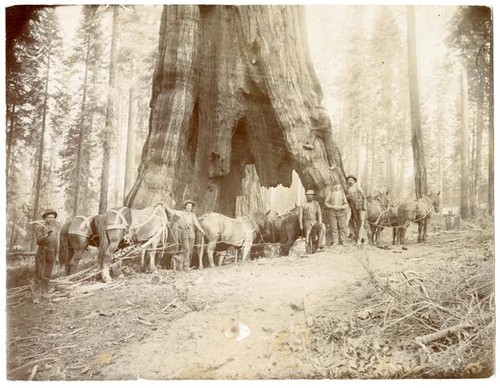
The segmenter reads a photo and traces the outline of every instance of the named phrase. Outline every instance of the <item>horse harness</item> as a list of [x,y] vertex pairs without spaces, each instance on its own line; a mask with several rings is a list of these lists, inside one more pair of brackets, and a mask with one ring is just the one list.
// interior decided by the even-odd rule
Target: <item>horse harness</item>
[[72,231],[69,233],[83,236],[87,238],[94,243],[97,243],[92,232],[90,221],[90,220],[95,217],[91,216],[86,217],[81,215],[78,215],[74,218],[78,218],[84,221],[79,225],[79,227],[76,231]]
[[[127,207],[123,207],[118,210],[113,209],[109,210],[117,215],[114,223],[106,227],[106,230],[121,229],[125,229],[125,236],[129,235],[128,240],[133,241],[134,237],[138,237],[138,230],[149,223],[153,217],[159,217],[162,221],[162,227],[160,232],[165,230],[166,223],[164,222],[164,218],[156,214],[158,210],[164,206],[160,203],[155,206],[155,208],[146,220],[138,225],[133,225],[133,219],[130,225],[123,214],[123,210],[128,208]],[[118,221],[122,221],[122,223],[118,223]],[[141,238],[137,238],[138,242]]]

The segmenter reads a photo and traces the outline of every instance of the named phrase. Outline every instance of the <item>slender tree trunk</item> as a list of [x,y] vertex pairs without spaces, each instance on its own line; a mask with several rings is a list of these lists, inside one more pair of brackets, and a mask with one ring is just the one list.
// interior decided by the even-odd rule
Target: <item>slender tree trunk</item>
[[469,140],[468,117],[468,95],[467,74],[465,70],[463,70],[462,75],[461,102],[461,156],[460,160],[461,170],[461,185],[460,208],[460,214],[463,219],[468,219],[470,214],[469,187]]
[[83,161],[83,154],[85,127],[86,104],[88,84],[88,75],[90,63],[89,62],[91,46],[90,38],[87,43],[87,48],[85,64],[84,77],[83,91],[80,117],[79,124],[78,149],[77,153],[76,168],[75,166],[76,175],[74,181],[75,188],[73,205],[72,216],[76,216],[79,210],[81,191],[80,185],[82,172],[81,172]]
[[15,243],[16,234],[17,222],[17,210],[16,208],[13,215],[12,224],[11,233],[9,241],[9,250],[13,250],[12,249]]
[[144,147],[137,179],[126,201],[127,205],[142,206],[172,199],[179,203],[188,195],[198,202],[200,212],[234,209],[235,199],[240,193],[246,164],[254,164],[261,184],[265,187],[274,187],[281,183],[288,188],[292,180],[292,168],[297,171],[305,187],[317,190],[320,202],[327,186],[338,180],[345,186],[345,177],[341,157],[331,135],[331,125],[322,104],[323,95],[309,56],[303,7],[258,5],[245,6],[197,5],[164,6],[160,30],[159,57],[154,75],[149,134]]
[[479,185],[481,172],[483,140],[483,129],[485,121],[484,118],[484,82],[480,82],[478,90],[479,92],[479,96],[477,104],[476,118],[475,122],[476,126],[475,137],[475,148],[476,150],[474,159],[473,170],[472,196],[471,209],[472,215],[475,216],[478,214],[478,208],[481,202],[480,199],[480,187]]
[[14,141],[14,133],[16,113],[16,103],[12,103],[11,114],[9,125],[9,131],[7,134],[7,139],[6,162],[6,181],[8,182],[10,175],[12,161],[11,158],[12,149]]
[[129,102],[128,119],[127,142],[126,159],[125,174],[124,191],[127,195],[131,189],[135,178],[135,152],[136,110],[136,106],[137,102],[134,93],[134,89],[133,85],[130,85],[129,90]]
[[488,120],[488,207],[487,205],[488,214],[492,216],[494,215],[494,119],[493,115],[494,109],[494,99],[492,86],[493,78],[493,58],[491,55],[490,70],[490,76],[487,81],[487,98]]
[[108,204],[109,173],[110,163],[110,148],[111,136],[113,129],[115,96],[115,70],[114,70],[116,59],[117,24],[118,10],[118,6],[113,6],[112,27],[112,32],[111,47],[108,78],[108,94],[106,106],[106,110],[105,127],[103,133],[103,155],[101,179],[101,185],[99,207],[99,214],[103,213],[107,210]]
[[444,177],[443,174],[444,154],[445,128],[443,122],[444,122],[443,115],[443,106],[442,93],[438,88],[436,97],[437,99],[437,116],[436,120],[437,140],[438,176],[438,189],[441,194],[441,198],[445,197],[443,181]]
[[412,142],[414,166],[414,170],[415,190],[417,199],[427,195],[427,178],[425,158],[423,145],[421,125],[420,113],[419,91],[417,65],[416,37],[415,14],[415,10],[414,6],[407,6],[407,20],[408,26],[407,30],[408,44],[408,60],[409,82],[411,116],[412,136]]
[[377,162],[376,147],[375,134],[373,130],[370,130],[370,143],[371,165],[370,178],[369,180],[368,193],[373,193],[374,189],[374,182],[376,182],[377,170]]
[[[42,186],[43,164],[45,146],[44,142],[45,138],[46,124],[46,119],[48,107],[48,88],[50,76],[50,64],[51,60],[50,47],[49,43],[49,52],[47,60],[46,72],[46,76],[44,88],[44,99],[42,109],[42,122],[41,127],[40,140],[38,148],[38,157],[37,170],[36,181],[34,191],[33,221],[39,217],[40,208],[40,193]],[[35,247],[36,240],[32,239],[31,244],[32,251]]]

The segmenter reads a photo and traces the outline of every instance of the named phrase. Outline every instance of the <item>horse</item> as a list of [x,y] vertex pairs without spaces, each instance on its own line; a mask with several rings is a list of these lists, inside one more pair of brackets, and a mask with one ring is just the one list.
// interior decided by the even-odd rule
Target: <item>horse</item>
[[[213,255],[216,245],[221,242],[239,248],[242,252],[242,262],[248,258],[251,246],[259,236],[263,240],[263,233],[266,234],[266,225],[268,213],[259,212],[255,212],[249,215],[233,218],[214,212],[203,215],[199,219],[200,224],[205,232],[205,236],[203,239],[200,233],[196,231],[196,239],[198,247],[199,269],[203,269],[203,256],[206,250],[210,267],[215,267]],[[219,260],[218,265],[222,265],[222,260]],[[207,244],[205,248],[205,241]]]
[[366,216],[366,220],[370,226],[371,234],[370,239],[373,244],[378,244],[380,235],[380,233],[383,229],[383,227],[380,219],[384,214],[387,209],[389,204],[388,195],[389,191],[385,192],[382,191],[373,196],[368,197],[367,202]]
[[282,215],[270,219],[266,226],[266,230],[267,242],[276,243],[280,243],[280,254],[287,257],[291,248],[295,242],[301,235],[299,216],[299,206]]
[[399,205],[398,210],[398,221],[400,230],[399,237],[401,244],[404,244],[406,230],[410,223],[414,222],[418,224],[418,237],[417,242],[425,242],[428,221],[433,210],[437,213],[440,211],[440,192],[436,193],[432,193],[419,199]]
[[94,220],[94,216],[88,217],[79,215],[72,218],[63,225],[60,235],[59,246],[59,262],[65,266],[65,274],[70,275],[76,273],[77,271],[78,264],[83,254],[87,249],[89,245],[96,247],[99,245],[98,234]]
[[[124,207],[111,209],[104,213],[95,217],[95,221],[99,236],[100,244],[98,258],[103,281],[107,282],[111,280],[109,272],[109,268],[112,256],[116,251],[122,241],[127,245],[141,243],[151,246],[152,254],[149,259],[149,270],[155,273],[155,258],[156,248],[160,240],[165,240],[168,235],[167,227],[168,221],[164,205],[160,203],[154,206],[147,207],[141,210]],[[141,256],[141,269],[144,270],[144,265],[146,253],[145,250]]]

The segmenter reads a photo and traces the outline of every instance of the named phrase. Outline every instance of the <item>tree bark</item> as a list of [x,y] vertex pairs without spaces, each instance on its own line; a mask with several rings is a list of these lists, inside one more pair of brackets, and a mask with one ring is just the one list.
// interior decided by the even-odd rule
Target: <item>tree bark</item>
[[487,87],[488,93],[488,105],[487,105],[489,114],[488,117],[488,135],[489,133],[488,142],[488,214],[494,217],[494,112],[494,103],[493,88],[492,84],[493,80],[493,57],[491,56],[489,76],[487,81],[488,85]]
[[90,63],[90,56],[91,44],[89,39],[87,42],[87,49],[86,54],[84,76],[83,91],[79,124],[78,145],[76,164],[75,170],[76,172],[76,176],[74,180],[75,188],[73,203],[72,216],[76,216],[79,210],[79,206],[81,193],[80,185],[82,172],[81,171],[82,164],[84,163],[83,140],[85,133],[85,118],[87,98],[88,80],[88,76]]
[[124,192],[128,193],[132,187],[135,176],[135,151],[136,141],[135,137],[136,125],[136,106],[137,102],[135,97],[134,90],[132,84],[129,89],[129,105],[128,114],[127,137],[126,164],[125,169],[125,173]]
[[412,136],[412,142],[414,166],[414,176],[416,197],[420,198],[427,195],[427,178],[425,158],[422,137],[420,114],[419,89],[417,67],[416,34],[415,19],[415,10],[414,6],[407,6],[407,16],[408,60],[409,82],[411,116]]
[[[245,168],[245,177],[242,186],[242,191],[243,195],[236,197],[235,216],[243,216],[258,211],[263,212],[266,210],[263,201],[259,179],[254,165],[247,165]],[[224,212],[227,214],[231,212],[231,208],[229,208]]]
[[460,214],[462,219],[466,219],[470,216],[469,197],[469,140],[468,117],[468,96],[467,74],[464,69],[462,73],[461,102],[461,156],[460,160],[461,170],[461,185],[460,208]]
[[99,215],[107,211],[108,203],[109,169],[110,169],[110,149],[111,135],[113,131],[114,111],[115,97],[114,99],[115,89],[115,71],[114,71],[116,59],[117,24],[118,10],[118,6],[113,6],[112,27],[110,58],[108,74],[108,93],[106,107],[105,127],[103,133],[103,156],[101,178],[101,185],[99,207]]
[[13,101],[12,105],[9,126],[9,130],[7,134],[7,139],[6,162],[6,182],[8,182],[10,174],[12,161],[11,157],[14,140],[14,133],[16,114],[16,105]]
[[[38,149],[38,157],[36,181],[34,191],[33,220],[38,219],[40,210],[40,193],[42,185],[43,163],[45,146],[44,142],[46,127],[46,119],[48,107],[48,90],[50,74],[50,63],[51,59],[50,48],[50,42],[49,45],[49,55],[48,53],[44,90],[44,97],[42,109],[42,118],[40,138]],[[36,240],[32,239],[31,244],[32,251],[35,247]]]
[[241,194],[241,182],[247,164],[254,164],[261,184],[266,187],[274,187],[280,184],[289,187],[292,180],[292,169],[296,170],[306,188],[316,189],[321,199],[326,187],[336,179],[345,185],[345,177],[339,151],[331,136],[331,124],[321,103],[323,98],[320,86],[313,69],[307,45],[303,8],[299,6],[266,6],[181,5],[164,7],[160,29],[159,56],[154,75],[149,134],[144,147],[137,179],[126,200],[127,205],[137,207],[149,205],[159,201],[180,203],[187,195],[198,202],[198,211],[234,212],[235,198]]

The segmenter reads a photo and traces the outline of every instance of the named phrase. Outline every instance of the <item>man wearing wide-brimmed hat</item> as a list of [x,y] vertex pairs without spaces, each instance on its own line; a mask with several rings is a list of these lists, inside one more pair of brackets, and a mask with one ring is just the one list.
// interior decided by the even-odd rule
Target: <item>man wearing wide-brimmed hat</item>
[[191,258],[194,246],[195,236],[195,228],[204,236],[205,232],[199,223],[196,216],[193,211],[196,204],[193,200],[188,199],[183,202],[183,210],[174,210],[166,206],[166,210],[172,218],[172,232],[175,236],[174,237],[180,245],[181,251],[183,258],[181,264],[181,269],[189,269]]
[[299,222],[300,228],[305,239],[306,253],[314,253],[312,238],[317,234],[319,238],[318,243],[320,250],[325,249],[325,232],[326,228],[322,221],[322,217],[321,208],[318,202],[314,200],[315,190],[308,189],[306,192],[306,202],[299,208]]
[[352,210],[351,217],[353,219],[355,227],[354,233],[357,244],[365,243],[367,239],[364,227],[364,224],[366,216],[366,197],[362,189],[357,183],[357,179],[354,175],[350,175],[346,177],[347,185],[347,198]]
[[35,234],[37,246],[35,269],[35,274],[34,285],[36,290],[41,293],[46,293],[49,289],[49,284],[52,274],[53,266],[57,256],[59,243],[58,228],[55,220],[58,214],[54,209],[48,209],[42,213],[42,217],[43,221],[35,221],[36,225]]

